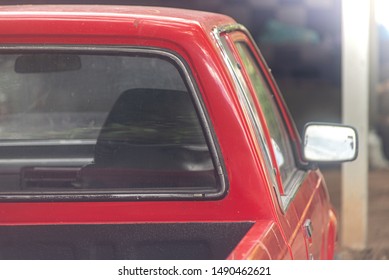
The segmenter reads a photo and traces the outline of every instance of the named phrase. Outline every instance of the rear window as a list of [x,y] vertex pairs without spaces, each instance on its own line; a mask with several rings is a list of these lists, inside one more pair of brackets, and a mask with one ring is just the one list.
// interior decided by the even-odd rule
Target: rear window
[[200,101],[195,93],[188,72],[178,58],[169,53],[149,51],[134,51],[123,53],[102,53],[92,54],[73,50],[69,52],[29,52],[0,54],[0,194],[1,198],[70,199],[85,198],[106,199],[108,194],[110,198],[204,197],[221,191],[220,179],[215,168],[215,150],[213,141],[203,128],[205,119]]

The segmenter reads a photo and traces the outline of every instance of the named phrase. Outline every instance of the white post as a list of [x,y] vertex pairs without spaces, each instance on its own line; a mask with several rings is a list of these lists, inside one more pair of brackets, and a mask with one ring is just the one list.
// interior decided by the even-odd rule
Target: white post
[[370,50],[370,38],[371,0],[342,0],[342,117],[345,124],[353,125],[358,131],[359,137],[359,155],[357,160],[353,162],[343,164],[342,169],[341,232],[341,243],[343,247],[358,250],[365,249],[367,244],[367,229],[368,221],[367,217],[368,203],[368,141],[367,143],[369,128],[369,82]]

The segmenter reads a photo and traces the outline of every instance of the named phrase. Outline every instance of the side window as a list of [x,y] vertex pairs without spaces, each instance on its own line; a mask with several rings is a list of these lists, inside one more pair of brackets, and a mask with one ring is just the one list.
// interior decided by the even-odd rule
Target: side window
[[260,68],[250,47],[243,41],[236,41],[235,45],[243,63],[243,66],[253,87],[266,121],[267,126],[271,137],[271,143],[275,156],[276,162],[282,178],[283,185],[287,187],[289,181],[296,169],[295,162],[288,134],[281,116],[278,109],[276,102],[272,93],[260,70]]
[[148,53],[103,54],[71,53],[31,53],[0,54],[0,195],[14,195],[17,200],[19,194],[60,196],[90,194],[131,194],[135,196],[144,194],[156,197],[160,194],[170,196],[215,193],[220,191],[220,181],[215,166],[210,137],[204,133],[185,70],[180,68],[178,61],[160,54]]

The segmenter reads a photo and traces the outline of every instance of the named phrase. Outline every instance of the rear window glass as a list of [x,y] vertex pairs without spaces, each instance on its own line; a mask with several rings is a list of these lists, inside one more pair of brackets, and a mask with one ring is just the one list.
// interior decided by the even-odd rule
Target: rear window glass
[[56,195],[59,199],[62,194],[144,194],[154,196],[160,194],[192,194],[217,192],[220,186],[210,148],[209,137],[205,135],[188,81],[186,73],[171,56],[149,53],[104,54],[70,53],[24,53],[0,54],[0,196],[28,194],[32,197],[39,195]]

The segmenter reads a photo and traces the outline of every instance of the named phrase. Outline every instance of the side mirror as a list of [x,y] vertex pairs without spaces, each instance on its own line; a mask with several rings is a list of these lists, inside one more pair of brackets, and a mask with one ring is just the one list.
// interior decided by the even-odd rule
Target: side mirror
[[356,130],[353,127],[335,124],[311,123],[306,125],[303,137],[303,151],[304,159],[309,162],[340,162],[351,161],[357,158],[358,150],[358,139]]

